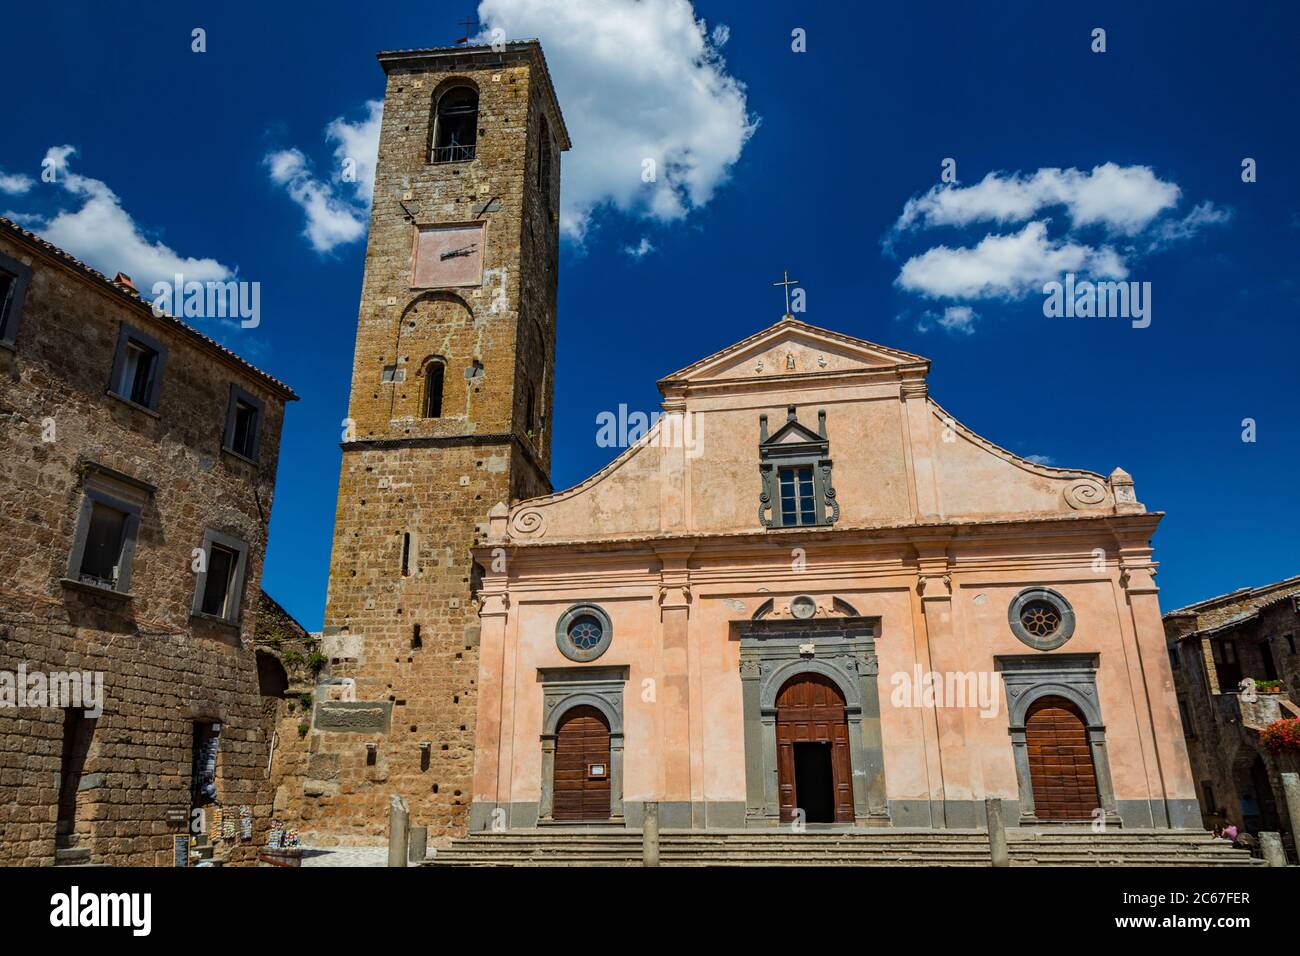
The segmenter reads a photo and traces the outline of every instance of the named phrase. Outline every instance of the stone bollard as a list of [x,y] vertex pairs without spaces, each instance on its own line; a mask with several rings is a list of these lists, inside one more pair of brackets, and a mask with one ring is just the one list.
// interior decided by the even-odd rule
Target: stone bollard
[[1280,834],[1276,832],[1260,832],[1259,837],[1260,847],[1266,863],[1271,867],[1285,867],[1287,862]]
[[408,862],[419,864],[424,862],[427,854],[427,826],[410,827],[408,841],[409,845]]
[[390,795],[388,867],[405,867],[407,862],[408,829],[409,819],[407,803],[400,795]]
[[1290,829],[1295,851],[1300,855],[1300,774],[1293,772],[1281,773],[1281,781],[1290,822]]
[[1002,802],[1000,798],[987,798],[985,803],[992,867],[1009,867],[1009,850],[1002,813]]
[[650,867],[658,867],[660,843],[659,838],[659,806],[657,802],[644,803],[643,832],[643,866]]

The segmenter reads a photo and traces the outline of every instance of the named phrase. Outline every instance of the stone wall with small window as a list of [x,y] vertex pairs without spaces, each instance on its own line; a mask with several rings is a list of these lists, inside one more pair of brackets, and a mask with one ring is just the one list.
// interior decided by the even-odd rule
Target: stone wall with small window
[[[155,318],[144,301],[9,228],[0,231],[0,258],[30,269],[12,341],[0,350],[0,675],[87,672],[102,674],[102,715],[92,718],[76,707],[70,731],[63,700],[5,698],[0,676],[0,865],[89,861],[125,865],[170,865],[176,837],[186,835],[190,820],[196,724],[208,727],[215,792],[208,802],[223,809],[223,822],[209,809],[201,826],[217,830],[219,852],[235,863],[252,860],[270,813],[253,628],[287,389],[168,319]],[[229,436],[233,389],[258,412],[257,422],[245,421],[238,453]],[[253,824],[249,839],[242,839],[244,807]]]

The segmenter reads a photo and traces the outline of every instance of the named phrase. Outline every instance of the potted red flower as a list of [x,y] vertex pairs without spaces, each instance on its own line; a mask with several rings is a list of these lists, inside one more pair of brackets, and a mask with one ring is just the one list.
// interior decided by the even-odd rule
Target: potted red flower
[[1283,718],[1272,722],[1263,728],[1260,734],[1261,743],[1273,754],[1300,754],[1300,718]]

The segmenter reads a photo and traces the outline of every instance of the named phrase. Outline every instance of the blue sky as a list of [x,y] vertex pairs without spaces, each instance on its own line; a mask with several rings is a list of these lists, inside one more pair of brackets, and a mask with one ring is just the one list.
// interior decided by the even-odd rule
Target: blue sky
[[[1293,4],[961,3],[895,5],[694,2],[695,30],[686,0],[655,0],[643,9],[573,0],[564,19],[530,11],[525,0],[487,0],[478,16],[541,34],[571,117],[576,149],[565,157],[568,235],[561,255],[553,484],[559,489],[587,477],[615,453],[596,444],[596,414],[611,408],[657,409],[655,379],[779,319],[783,302],[771,283],[787,267],[807,291],[805,320],[932,358],[931,394],[956,417],[999,445],[1067,467],[1129,470],[1147,507],[1168,512],[1156,539],[1164,608],[1296,573],[1297,366],[1300,230],[1293,38],[1300,24]],[[13,105],[0,146],[0,209],[65,238],[103,272],[178,258],[262,284],[262,325],[250,330],[195,322],[300,392],[286,419],[264,587],[313,630],[322,620],[364,241],[309,242],[303,209],[271,175],[266,157],[298,150],[306,184],[340,217],[364,219],[364,199],[333,175],[335,147],[363,137],[368,102],[383,96],[375,50],[450,44],[474,4],[230,3],[23,3],[6,12],[0,44]],[[1151,283],[1151,326],[1136,330],[1127,319],[1045,318],[1034,278],[1046,260]],[[664,181],[651,195],[606,174],[642,138],[663,151]],[[608,41],[656,9],[665,22],[612,60],[587,59],[576,36]],[[681,62],[681,91],[647,81],[638,64]],[[58,146],[74,146],[59,184],[40,182],[41,160]],[[618,120],[618,136],[579,138],[601,116]],[[939,183],[943,159],[956,159],[956,184]],[[207,52],[191,52],[193,28],[206,30]],[[1257,182],[1242,182],[1243,158],[1257,160]],[[1093,28],[1106,29],[1106,52],[1091,52]],[[793,29],[806,30],[806,53],[791,51]],[[1257,441],[1242,442],[1244,418],[1256,420]]]

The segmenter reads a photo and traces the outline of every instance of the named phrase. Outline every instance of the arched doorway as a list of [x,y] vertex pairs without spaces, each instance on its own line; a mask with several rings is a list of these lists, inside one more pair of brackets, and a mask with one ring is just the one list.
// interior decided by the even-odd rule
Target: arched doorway
[[573,708],[563,715],[557,729],[554,762],[553,819],[571,821],[609,820],[610,816],[610,796],[611,762],[610,729],[605,717],[594,706],[580,705]]
[[1239,769],[1237,775],[1239,798],[1240,820],[1242,827],[1248,832],[1254,834],[1264,831],[1277,831],[1281,829],[1279,813],[1267,767],[1261,757],[1257,753],[1250,762],[1248,770],[1244,773]]
[[1063,697],[1045,696],[1031,704],[1025,719],[1025,738],[1036,817],[1041,820],[1091,820],[1094,812],[1101,805],[1085,721],[1077,706]]
[[833,680],[821,674],[807,673],[795,676],[785,683],[777,694],[777,737],[780,821],[794,821],[796,808],[804,810],[804,820],[811,823],[854,822],[851,763],[845,697]]

